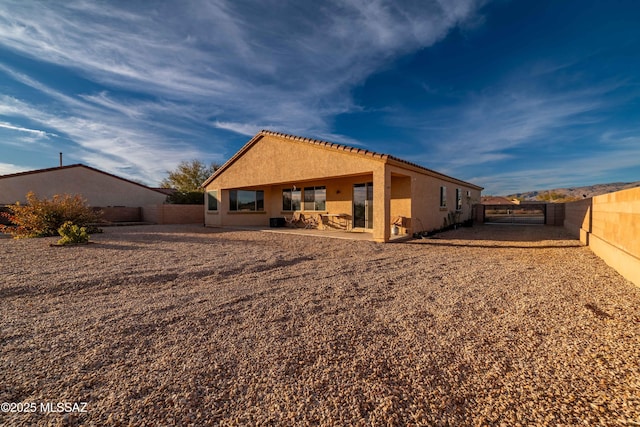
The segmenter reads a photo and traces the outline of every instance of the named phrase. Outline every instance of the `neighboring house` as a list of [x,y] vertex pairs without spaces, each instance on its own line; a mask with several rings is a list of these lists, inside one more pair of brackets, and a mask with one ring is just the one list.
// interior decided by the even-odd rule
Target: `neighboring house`
[[482,187],[451,177],[389,155],[322,141],[268,131],[261,131],[250,140],[203,184],[207,194],[205,208],[205,226],[241,226],[245,225],[268,226],[271,218],[290,216],[297,212],[318,217],[324,215],[324,220],[343,217],[349,230],[371,232],[374,240],[382,242],[389,241],[398,224],[402,235],[441,228],[453,219],[464,220],[472,217],[472,205],[480,200]]
[[139,207],[164,203],[167,196],[164,192],[153,189],[141,184],[116,176],[82,164],[75,164],[66,166],[37,170],[7,175],[0,175],[0,205],[6,205],[26,202],[25,196],[29,192],[34,192],[38,198],[49,198],[57,194],[79,194],[87,201],[88,205],[95,207],[113,207],[117,206],[134,207]]

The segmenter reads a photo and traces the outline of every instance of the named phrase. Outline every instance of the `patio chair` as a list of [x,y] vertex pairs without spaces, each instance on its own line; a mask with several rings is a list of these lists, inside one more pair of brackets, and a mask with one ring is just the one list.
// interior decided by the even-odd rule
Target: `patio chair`
[[302,215],[302,220],[304,224],[304,229],[309,229],[318,228],[319,222],[316,216],[314,215],[306,216]]
[[291,217],[285,216],[285,221],[287,226],[291,227],[295,227],[301,222],[301,218],[302,214],[299,212],[294,212]]

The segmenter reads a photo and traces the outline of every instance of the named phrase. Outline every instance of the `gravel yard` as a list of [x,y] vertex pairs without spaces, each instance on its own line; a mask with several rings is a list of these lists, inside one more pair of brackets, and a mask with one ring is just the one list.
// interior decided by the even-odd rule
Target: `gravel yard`
[[[13,409],[30,412],[0,412],[1,426],[61,425],[118,426],[282,425],[391,426],[640,425],[640,291],[558,227],[530,226],[483,226],[446,232],[433,239],[387,244],[247,231],[227,231],[193,226],[141,226],[108,228],[92,238],[95,243],[78,247],[49,247],[56,239],[0,240],[0,402],[14,402]],[[79,404],[71,411],[51,412],[57,403]]]

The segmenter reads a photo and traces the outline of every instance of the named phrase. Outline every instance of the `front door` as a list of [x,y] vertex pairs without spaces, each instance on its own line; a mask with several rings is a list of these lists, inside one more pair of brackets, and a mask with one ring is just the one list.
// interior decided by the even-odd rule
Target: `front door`
[[353,228],[364,228],[373,229],[373,182],[367,182],[369,183],[354,184],[353,191]]

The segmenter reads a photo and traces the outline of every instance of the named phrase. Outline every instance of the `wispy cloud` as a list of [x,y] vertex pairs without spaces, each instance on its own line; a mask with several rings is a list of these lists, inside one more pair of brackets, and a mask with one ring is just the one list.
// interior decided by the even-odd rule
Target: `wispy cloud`
[[416,113],[405,111],[397,112],[389,119],[395,126],[423,135],[423,153],[412,156],[414,161],[429,164],[436,163],[441,170],[458,175],[469,169],[490,168],[500,162],[509,161],[523,167],[538,167],[536,156],[541,157],[551,154],[562,154],[563,147],[575,145],[580,139],[593,138],[593,126],[607,120],[610,115],[609,109],[622,102],[607,96],[621,88],[620,84],[605,83],[585,89],[575,89],[557,93],[537,88],[510,86],[500,87],[477,94],[471,92],[461,103]]
[[[473,0],[457,0],[399,4],[389,1],[337,1],[300,4],[294,1],[277,2],[196,1],[155,3],[110,3],[109,7],[88,1],[66,2],[9,1],[0,3],[0,45],[22,55],[68,69],[108,90],[74,94],[62,91],[35,76],[0,63],[0,71],[56,101],[60,107],[55,113],[16,96],[0,114],[20,116],[42,124],[78,144],[85,160],[114,162],[112,168],[127,170],[137,167],[144,179],[159,179],[164,171],[189,156],[202,157],[203,140],[209,140],[206,148],[216,155],[229,154],[227,146],[207,133],[207,129],[230,131],[242,135],[251,135],[262,127],[313,136],[335,136],[341,141],[359,142],[330,131],[335,115],[359,110],[351,95],[351,89],[385,64],[406,53],[434,44],[456,26],[473,18],[480,2]],[[117,95],[117,91],[140,95],[139,100]]]
[[14,125],[4,122],[0,122],[0,128],[21,132],[32,134],[39,137],[44,138],[51,136],[57,136],[57,135],[40,130],[36,129],[32,129]]
[[[513,194],[518,192],[588,185],[608,182],[610,176],[616,176],[617,171],[629,168],[638,170],[639,166],[636,159],[640,158],[640,145],[623,149],[600,152],[597,156],[590,156],[570,158],[558,163],[553,163],[546,167],[539,165],[532,168],[519,168],[515,170],[504,170],[486,169],[485,173],[469,177],[474,182],[481,183],[485,188],[485,194],[502,195]],[[589,181],[585,182],[584,177],[589,177]]]
[[22,165],[18,165],[7,163],[0,163],[0,175],[4,175],[16,173],[34,169],[33,167],[26,166]]
[[[20,2],[5,7],[0,28],[0,36],[6,46],[34,57],[76,69],[94,79],[111,85],[182,98],[212,98],[236,107],[242,104],[272,102],[274,93],[286,101],[300,98],[299,106],[304,107],[309,97],[333,95],[347,84],[360,81],[384,61],[422,46],[428,46],[445,35],[447,31],[472,13],[475,1],[445,2],[399,8],[388,2],[343,2],[328,6],[308,4],[303,9],[284,2],[274,8],[272,4],[216,1],[158,5],[152,10],[125,10],[112,4],[106,14],[104,6],[72,2],[54,6],[50,3]],[[272,29],[286,26],[286,33]]]
[[[164,125],[146,121],[143,113],[133,114],[136,108],[122,105],[115,108],[97,103],[90,97],[85,102],[81,97],[72,99],[66,95],[38,82],[31,82],[33,86],[55,99],[62,102],[64,108],[60,111],[52,112],[48,110],[5,95],[0,95],[0,114],[27,119],[33,123],[37,123],[48,129],[55,129],[57,133],[44,133],[49,136],[60,136],[76,144],[76,148],[71,148],[67,157],[101,167],[108,167],[110,171],[129,177],[135,176],[153,185],[181,159],[201,158],[205,155],[195,146],[191,146],[154,129]],[[126,114],[128,107],[131,111]],[[153,150],[153,155],[148,154]]]
[[[591,146],[582,150],[576,150],[570,154],[556,148],[556,156],[547,158],[545,150],[533,151],[527,156],[512,159],[511,164],[472,168],[474,175],[468,178],[485,186],[487,194],[512,194],[518,192],[551,188],[568,187],[604,183],[611,179],[616,180],[620,172],[627,170],[636,172],[631,176],[640,176],[640,165],[637,160],[640,156],[640,139],[638,135],[640,128],[608,131],[591,135],[591,131],[584,133],[588,136],[581,135],[579,140],[588,139]],[[551,139],[551,144],[561,145],[563,141]],[[585,182],[586,176],[590,180]]]
[[212,124],[215,128],[227,130],[243,135],[252,136],[262,129],[268,128],[271,126],[263,126],[246,123],[227,122],[215,120]]
[[[621,131],[616,112],[628,104],[627,82],[623,78],[555,90],[541,80],[521,78],[523,70],[519,69],[498,84],[479,91],[464,93],[458,92],[455,101],[420,111],[399,109],[385,112],[385,120],[397,129],[412,136],[413,140],[420,141],[419,148],[411,147],[413,153],[405,157],[443,172],[477,183],[493,194],[505,194],[523,190],[523,184],[533,190],[560,183],[575,186],[587,176],[596,179],[615,175],[616,170],[627,168],[639,168],[640,146],[637,135],[640,128],[626,125],[627,131]],[[564,69],[569,65],[560,64],[555,68]],[[553,64],[547,63],[547,68],[552,70]]]
[[[224,161],[251,135],[264,128],[388,152],[481,185],[495,193],[527,182],[534,188],[551,181],[572,183],[578,176],[611,174],[615,167],[633,169],[639,154],[634,112],[638,96],[636,64],[619,55],[626,47],[607,48],[608,39],[575,50],[571,36],[557,42],[568,45],[551,50],[543,34],[513,34],[526,45],[486,42],[505,40],[501,13],[521,8],[512,2],[498,2],[484,9],[486,0],[329,0],[324,2],[205,0],[186,0],[182,2],[110,2],[108,6],[86,0],[71,0],[63,2],[7,0],[0,2],[0,50],[11,53],[0,59],[0,74],[8,79],[0,98],[0,137],[0,156],[6,164],[16,163],[15,150],[60,149],[67,157],[154,185],[181,160]],[[439,48],[410,56],[443,40],[455,29],[459,31],[439,46],[460,70],[450,76],[448,67],[430,62]],[[409,78],[395,89],[393,80],[384,80],[385,70],[411,75],[416,93],[410,93]],[[379,130],[380,141],[359,141],[355,135],[375,138]],[[470,45],[482,49],[489,44],[487,60]],[[613,71],[619,58],[626,72]],[[534,16],[535,23],[547,22],[543,16]],[[360,126],[349,135],[348,126]],[[481,69],[476,77],[473,61]],[[402,64],[411,57],[411,67]]]

